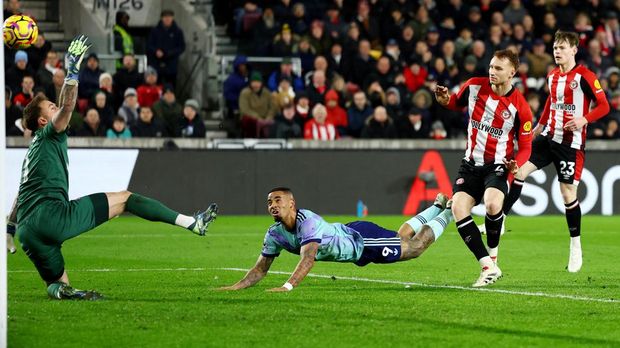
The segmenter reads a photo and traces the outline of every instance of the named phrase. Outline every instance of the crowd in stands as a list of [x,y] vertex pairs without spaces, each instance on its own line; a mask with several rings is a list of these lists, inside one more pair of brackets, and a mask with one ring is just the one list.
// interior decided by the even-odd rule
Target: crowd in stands
[[[202,108],[196,100],[189,99],[182,103],[176,99],[175,86],[179,57],[185,50],[184,34],[174,21],[174,12],[163,9],[158,25],[151,30],[147,46],[148,66],[143,73],[139,72],[133,50],[132,37],[127,33],[129,16],[123,12],[116,16],[115,39],[120,41],[115,46],[123,54],[114,72],[106,72],[101,67],[97,53],[91,52],[85,57],[79,76],[78,101],[68,132],[76,136],[117,138],[146,137],[181,137],[204,138],[207,132],[201,114]],[[26,130],[21,122],[23,108],[38,94],[42,93],[50,100],[57,101],[65,78],[62,52],[57,52],[45,38],[45,34],[40,32],[36,43],[24,51],[5,49],[5,99],[7,135],[30,135],[32,131]],[[21,2],[12,0],[5,6],[4,17],[22,13]],[[22,12],[28,14],[27,9]]]
[[[460,138],[466,134],[467,120],[465,113],[449,111],[437,104],[431,92],[437,83],[454,91],[470,77],[488,75],[488,65],[495,50],[512,49],[520,55],[520,66],[513,83],[525,96],[536,119],[540,116],[548,93],[545,75],[555,67],[551,49],[556,30],[576,31],[580,38],[577,59],[597,74],[613,109],[608,116],[588,126],[589,138],[620,139],[620,27],[618,21],[620,1],[518,0],[501,1],[421,0],[335,0],[331,1],[273,0],[232,1],[215,3],[216,22],[227,23],[231,35],[240,41],[240,54],[234,61],[233,70],[224,84],[224,95],[229,118],[238,121],[240,135],[244,137],[275,137],[331,140],[341,138]],[[280,68],[265,77],[244,55],[283,57]],[[302,70],[300,76],[293,72],[291,59],[300,59]]]

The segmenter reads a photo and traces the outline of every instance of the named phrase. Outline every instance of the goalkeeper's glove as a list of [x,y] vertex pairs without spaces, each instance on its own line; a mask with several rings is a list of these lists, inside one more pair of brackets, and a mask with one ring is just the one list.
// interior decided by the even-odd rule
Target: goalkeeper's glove
[[66,81],[71,80],[78,80],[78,76],[80,68],[80,65],[86,52],[91,46],[86,43],[88,37],[81,35],[72,40],[67,50],[65,58],[67,70],[67,75],[65,79]]

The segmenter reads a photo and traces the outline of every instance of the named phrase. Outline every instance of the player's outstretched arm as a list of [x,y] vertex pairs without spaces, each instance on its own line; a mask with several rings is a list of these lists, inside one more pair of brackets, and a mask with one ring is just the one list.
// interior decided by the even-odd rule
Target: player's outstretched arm
[[90,46],[86,43],[87,39],[88,38],[82,35],[71,42],[66,55],[67,71],[67,76],[61,90],[58,100],[60,109],[56,115],[52,118],[52,124],[56,132],[63,132],[67,128],[77,100],[78,80],[79,68],[85,53]]
[[295,270],[287,282],[283,286],[266,290],[273,292],[282,292],[289,291],[298,286],[301,282],[307,275],[310,271],[314,265],[317,252],[319,247],[319,243],[315,242],[311,242],[302,246],[300,251],[301,259],[297,265]]
[[275,258],[276,257],[268,257],[260,255],[256,264],[253,268],[249,270],[247,274],[239,281],[235,284],[230,286],[222,287],[215,290],[239,290],[244,289],[250,287],[254,285],[264,278],[268,271]]

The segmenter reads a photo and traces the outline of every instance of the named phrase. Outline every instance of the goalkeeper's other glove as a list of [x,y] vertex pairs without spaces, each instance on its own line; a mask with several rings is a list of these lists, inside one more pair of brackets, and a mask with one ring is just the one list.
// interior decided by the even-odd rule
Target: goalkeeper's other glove
[[67,75],[65,80],[78,80],[78,76],[80,68],[80,65],[86,52],[91,45],[87,45],[86,41],[89,39],[85,36],[81,35],[72,40],[67,50],[65,58],[67,70]]

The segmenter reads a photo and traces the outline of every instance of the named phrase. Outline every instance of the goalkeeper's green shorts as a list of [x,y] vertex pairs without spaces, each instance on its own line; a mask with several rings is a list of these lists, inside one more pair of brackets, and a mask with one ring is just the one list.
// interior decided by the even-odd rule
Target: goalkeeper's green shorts
[[92,229],[108,220],[109,210],[107,196],[103,193],[97,193],[71,201],[47,200],[40,202],[34,210],[20,222],[16,231],[23,249],[35,266],[43,280],[49,283],[58,280],[64,273],[64,261],[61,251],[62,243]]

